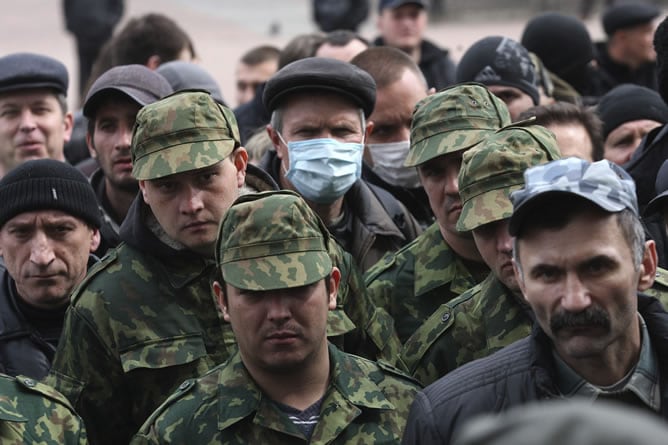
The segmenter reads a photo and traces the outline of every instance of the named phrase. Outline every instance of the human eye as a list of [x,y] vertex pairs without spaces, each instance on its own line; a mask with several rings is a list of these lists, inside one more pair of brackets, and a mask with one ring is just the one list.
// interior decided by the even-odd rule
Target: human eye
[[591,276],[599,276],[604,274],[608,271],[614,268],[615,264],[610,258],[602,257],[597,257],[585,263],[583,268],[585,273]]
[[154,184],[155,188],[161,193],[164,194],[168,194],[172,193],[176,191],[177,185],[175,181],[165,180],[159,180],[161,181],[156,181]]
[[561,275],[561,272],[558,268],[549,266],[540,266],[535,268],[531,272],[531,277],[536,280],[547,283],[552,283],[558,280]]
[[65,237],[75,229],[71,224],[63,223],[61,224],[55,224],[48,228],[48,233],[52,238],[57,239],[61,239]]
[[8,233],[12,236],[18,239],[28,239],[32,232],[32,227],[28,225],[12,225],[8,227]]
[[19,113],[18,108],[12,107],[5,107],[0,110],[0,117],[8,119],[11,118],[16,117]]

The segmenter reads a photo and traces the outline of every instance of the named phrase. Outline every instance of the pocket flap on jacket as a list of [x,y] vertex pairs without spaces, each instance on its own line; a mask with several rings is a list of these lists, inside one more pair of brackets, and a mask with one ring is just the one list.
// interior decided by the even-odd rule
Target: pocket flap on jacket
[[201,335],[195,334],[196,335],[181,336],[155,340],[144,343],[137,344],[126,351],[121,353],[121,361],[124,372],[128,372],[138,368],[162,368],[189,363],[207,355],[207,352],[204,341]]

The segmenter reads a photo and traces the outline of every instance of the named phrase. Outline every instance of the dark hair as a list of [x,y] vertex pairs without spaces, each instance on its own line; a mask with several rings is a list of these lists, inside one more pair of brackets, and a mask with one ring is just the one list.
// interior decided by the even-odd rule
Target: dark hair
[[[527,211],[515,238],[513,249],[513,256],[520,269],[518,240],[521,239],[527,228],[544,230],[545,229],[559,230],[569,224],[578,214],[593,209],[597,209],[603,213],[608,213],[587,199],[569,194],[561,194],[557,193],[547,193],[542,197],[536,199],[531,205],[531,209]],[[629,209],[625,209],[619,212],[614,213],[623,235],[631,250],[636,270],[641,264],[645,248],[645,231],[641,220]]]
[[131,19],[119,33],[113,38],[112,59],[113,66],[119,65],[136,64],[145,65],[151,56],[156,55],[160,57],[160,63],[177,59],[184,48],[189,49],[194,58],[195,54],[192,41],[185,31],[173,20],[161,14],[151,13]]
[[264,45],[252,48],[242,55],[240,62],[248,65],[253,66],[261,64],[268,61],[278,61],[281,51],[277,47],[269,45]]
[[425,91],[427,83],[418,65],[405,53],[397,48],[386,46],[368,48],[355,56],[350,63],[357,66],[369,73],[376,83],[377,88],[383,88],[399,80],[403,74],[405,69],[412,71],[418,78],[422,79],[425,85]]
[[314,56],[318,48],[325,40],[325,34],[318,32],[302,34],[295,37],[287,43],[285,47],[281,51],[278,66],[279,70],[290,63],[305,58]]
[[519,120],[527,119],[531,117],[535,117],[535,124],[546,126],[554,124],[564,124],[579,123],[584,127],[592,143],[592,157],[594,162],[603,159],[604,150],[603,129],[603,123],[597,114],[593,109],[582,106],[564,102],[556,102],[552,104],[535,106],[526,110],[519,115]]

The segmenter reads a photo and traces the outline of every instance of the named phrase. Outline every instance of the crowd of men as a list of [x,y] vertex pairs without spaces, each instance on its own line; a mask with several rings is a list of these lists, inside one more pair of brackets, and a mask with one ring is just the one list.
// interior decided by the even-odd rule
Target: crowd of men
[[483,36],[457,62],[424,35],[429,7],[426,1],[381,0],[378,4],[378,37],[372,42],[347,30],[297,36],[282,49],[266,46],[251,49],[237,64],[237,108],[228,107],[213,77],[195,62],[195,45],[175,21],[157,13],[131,19],[102,46],[84,90],[81,110],[67,111],[68,72],[58,59],[23,51],[0,59],[0,442],[76,444],[260,443],[515,444],[590,443],[592,437],[611,443],[662,443],[668,435],[668,248],[668,24],[654,5],[637,2],[610,5],[601,17],[608,41],[594,43],[580,19],[553,11],[529,19],[520,42],[503,36]]

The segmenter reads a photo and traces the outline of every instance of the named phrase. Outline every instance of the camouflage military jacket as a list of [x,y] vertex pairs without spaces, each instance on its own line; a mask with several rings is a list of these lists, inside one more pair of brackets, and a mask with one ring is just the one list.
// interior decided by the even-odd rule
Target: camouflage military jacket
[[490,273],[484,281],[451,301],[442,305],[409,339],[404,345],[402,352],[402,359],[408,369],[409,373],[426,386],[459,366],[478,358],[484,357],[530,334],[533,323],[530,307],[519,303],[517,298]]
[[410,379],[397,371],[364,359],[344,353],[330,345],[331,381],[322,403],[319,420],[309,441],[303,434],[254,383],[237,354],[227,363],[198,379],[185,382],[147,421],[133,441],[133,445],[152,444],[270,444],[274,445],[307,443],[318,444],[399,444],[410,406],[419,387]]
[[396,329],[400,342],[405,342],[432,313],[441,305],[471,288],[477,283],[459,257],[445,242],[436,222],[416,239],[395,253],[386,256],[366,272],[364,278],[370,298],[376,306],[386,309],[394,319]]
[[4,375],[0,375],[0,443],[4,445],[21,444],[66,445],[84,445],[88,443],[85,429],[82,421],[65,398],[53,389],[24,376],[19,376],[15,379]]
[[[93,269],[73,293],[58,347],[47,382],[67,397],[85,422],[91,442],[97,444],[126,444],[144,421],[182,381],[199,376],[228,358],[236,348],[233,332],[220,313],[211,286],[216,271],[215,263],[191,252],[171,249],[150,232],[146,224],[136,223],[123,226],[121,232],[124,242],[112,251]],[[137,199],[127,218],[142,218],[143,201]]]

